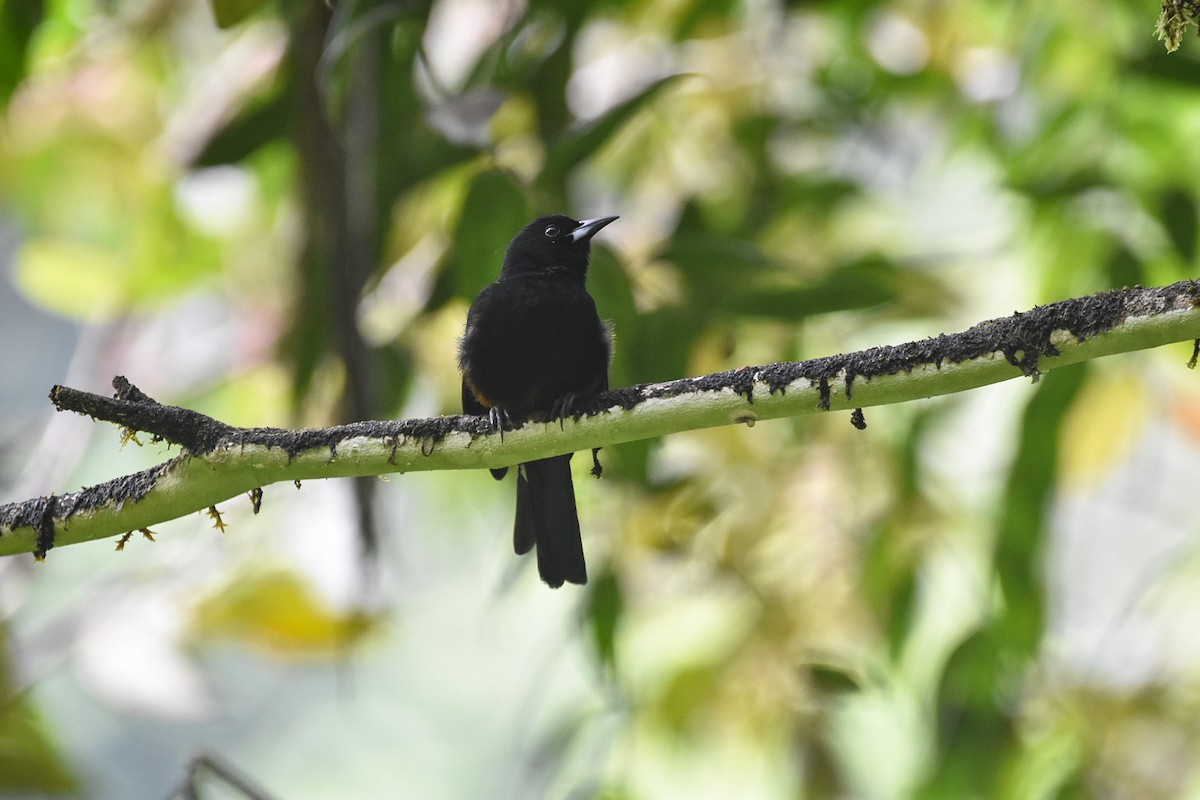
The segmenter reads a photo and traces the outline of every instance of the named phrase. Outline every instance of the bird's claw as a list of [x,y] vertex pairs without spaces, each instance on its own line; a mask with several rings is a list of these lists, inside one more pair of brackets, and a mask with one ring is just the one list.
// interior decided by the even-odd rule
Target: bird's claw
[[551,408],[551,418],[560,422],[560,430],[565,428],[565,420],[573,411],[576,399],[576,395],[572,393],[567,393],[558,399]]
[[489,424],[493,432],[498,432],[502,444],[504,439],[504,432],[506,427],[511,427],[511,420],[507,411],[494,406],[488,409],[488,418]]

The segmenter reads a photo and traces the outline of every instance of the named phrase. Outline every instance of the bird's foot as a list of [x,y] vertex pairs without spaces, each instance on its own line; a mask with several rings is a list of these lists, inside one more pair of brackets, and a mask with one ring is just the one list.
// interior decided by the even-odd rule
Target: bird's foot
[[574,393],[567,393],[555,401],[551,409],[551,419],[560,422],[560,429],[565,429],[565,421],[566,417],[572,415],[577,397]]
[[512,427],[511,419],[507,411],[498,407],[494,406],[488,409],[488,418],[489,424],[493,432],[498,432],[502,443],[504,439],[504,430]]

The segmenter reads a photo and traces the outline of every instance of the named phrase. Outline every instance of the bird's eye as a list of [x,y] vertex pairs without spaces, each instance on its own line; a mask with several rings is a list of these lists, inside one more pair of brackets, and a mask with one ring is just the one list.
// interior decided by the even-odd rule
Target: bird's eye
[[547,237],[551,238],[555,237],[559,235],[560,231],[558,227],[553,225],[551,225],[546,228],[544,232]]

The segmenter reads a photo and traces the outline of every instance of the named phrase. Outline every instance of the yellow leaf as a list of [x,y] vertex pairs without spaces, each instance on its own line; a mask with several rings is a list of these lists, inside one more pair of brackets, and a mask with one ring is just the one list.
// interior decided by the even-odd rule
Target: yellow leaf
[[127,267],[110,252],[88,244],[55,239],[42,239],[28,241],[18,254],[15,275],[17,284],[36,304],[65,315],[89,320],[116,314],[125,307]]
[[1065,418],[1060,433],[1059,466],[1062,483],[1068,488],[1085,489],[1094,487],[1125,462],[1142,434],[1154,404],[1142,381],[1135,374],[1121,373],[1117,374],[1097,374],[1088,381]]
[[329,605],[300,575],[282,568],[270,569],[254,568],[233,577],[230,582],[197,605],[192,616],[191,633],[197,639],[234,639],[262,648],[276,654],[299,657],[337,655],[378,625],[378,618],[359,611],[342,612]]

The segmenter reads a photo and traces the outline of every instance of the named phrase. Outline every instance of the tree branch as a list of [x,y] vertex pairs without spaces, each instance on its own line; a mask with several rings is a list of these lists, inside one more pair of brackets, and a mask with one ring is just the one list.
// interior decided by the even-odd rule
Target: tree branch
[[[320,429],[234,428],[191,410],[157,404],[122,378],[114,379],[115,399],[55,386],[50,395],[57,409],[87,414],[183,446],[183,454],[157,467],[63,495],[53,495],[0,506],[0,556],[32,551],[40,558],[52,547],[118,535],[189,514],[276,482],[428,470],[500,467],[548,456],[703,428],[832,410],[857,409],[953,393],[1022,376],[1036,378],[1044,371],[1107,355],[1150,348],[1178,341],[1197,340],[1190,367],[1200,347],[1200,281],[1185,281],[1165,287],[1124,289],[1060,302],[976,325],[964,332],[802,362],[788,362],[612,391],[586,399],[578,417],[561,424],[541,419],[497,435],[483,418],[458,416],[396,421],[369,421]],[[861,427],[861,413],[852,420]]]

